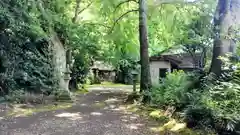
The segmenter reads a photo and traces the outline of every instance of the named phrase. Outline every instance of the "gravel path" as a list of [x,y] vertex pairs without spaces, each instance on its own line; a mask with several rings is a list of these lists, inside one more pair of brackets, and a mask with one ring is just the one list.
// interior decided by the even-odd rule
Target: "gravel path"
[[150,127],[154,126],[155,123],[150,121],[145,118],[141,117],[137,114],[132,113],[127,111],[121,106],[126,95],[126,94],[120,91],[108,90],[98,90],[96,91],[92,91],[85,95],[78,96],[79,101],[77,101],[77,104],[70,108],[61,110],[45,112],[38,113],[31,116],[10,118],[4,119],[0,116],[0,135],[157,135],[157,133],[150,131]]

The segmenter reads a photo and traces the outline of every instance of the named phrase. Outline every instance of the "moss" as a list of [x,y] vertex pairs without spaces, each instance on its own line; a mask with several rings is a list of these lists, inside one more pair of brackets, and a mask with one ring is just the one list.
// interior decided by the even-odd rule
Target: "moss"
[[72,102],[74,98],[71,92],[63,90],[59,92],[57,96],[55,96],[55,100],[61,102]]
[[80,89],[82,90],[78,90],[73,93],[77,95],[80,94],[85,94],[89,92],[87,89]]
[[6,116],[8,117],[9,116],[17,117],[20,116],[29,116],[34,114],[35,113],[43,112],[52,111],[63,109],[69,108],[73,106],[73,104],[71,103],[62,103],[58,104],[54,104],[43,106],[38,107],[34,108],[27,108],[15,107],[10,111],[8,112]]
[[161,118],[159,117],[163,116],[163,112],[159,110],[153,110],[155,111],[150,112],[149,116],[155,118]]
[[130,109],[129,110],[129,111],[134,112],[138,112],[139,110],[139,108],[132,108]]
[[113,86],[128,86],[125,84],[115,83],[111,82],[103,82],[99,85]]
[[153,131],[158,132],[161,134],[181,135],[200,135],[204,134],[209,135],[214,135],[214,133],[208,131],[200,130],[195,130],[187,128],[186,123],[182,123],[177,119],[170,118],[164,115],[164,111],[162,110],[156,109],[149,106],[136,105],[132,104],[133,105],[127,105],[127,107],[126,107],[128,111],[137,113],[141,115],[157,121],[159,125],[160,126],[152,127],[148,127]]
[[163,122],[169,121],[169,118],[166,116],[165,116],[163,111],[157,110],[155,110],[149,113],[149,115],[150,117],[158,121]]

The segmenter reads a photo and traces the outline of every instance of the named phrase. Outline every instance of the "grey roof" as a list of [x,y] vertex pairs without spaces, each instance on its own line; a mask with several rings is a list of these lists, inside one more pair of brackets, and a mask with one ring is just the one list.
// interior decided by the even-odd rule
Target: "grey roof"
[[92,69],[105,70],[109,70],[110,71],[114,70],[114,68],[111,64],[101,61],[95,61],[92,67],[90,68]]
[[186,53],[182,54],[178,54],[166,55],[167,54],[163,55],[155,56],[150,57],[150,61],[168,61],[172,63],[173,64],[175,64],[179,66],[177,67],[186,68],[193,68],[195,64],[199,65],[199,61],[201,58],[201,54],[199,53],[195,54],[195,57],[196,61],[194,61],[194,60],[190,54]]

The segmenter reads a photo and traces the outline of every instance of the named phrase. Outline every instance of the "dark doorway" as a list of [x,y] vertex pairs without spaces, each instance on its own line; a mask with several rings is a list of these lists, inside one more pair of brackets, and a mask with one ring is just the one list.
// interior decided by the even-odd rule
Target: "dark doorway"
[[160,80],[161,78],[165,78],[167,74],[168,70],[167,68],[160,68],[159,71],[159,76]]

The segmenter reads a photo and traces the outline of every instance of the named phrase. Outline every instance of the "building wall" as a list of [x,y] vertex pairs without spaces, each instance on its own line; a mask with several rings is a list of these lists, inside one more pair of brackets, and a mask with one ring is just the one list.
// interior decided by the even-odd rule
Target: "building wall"
[[168,69],[169,73],[171,70],[171,66],[170,62],[166,61],[151,61],[150,64],[150,68],[151,80],[153,84],[159,83],[159,70],[160,68],[164,68]]

